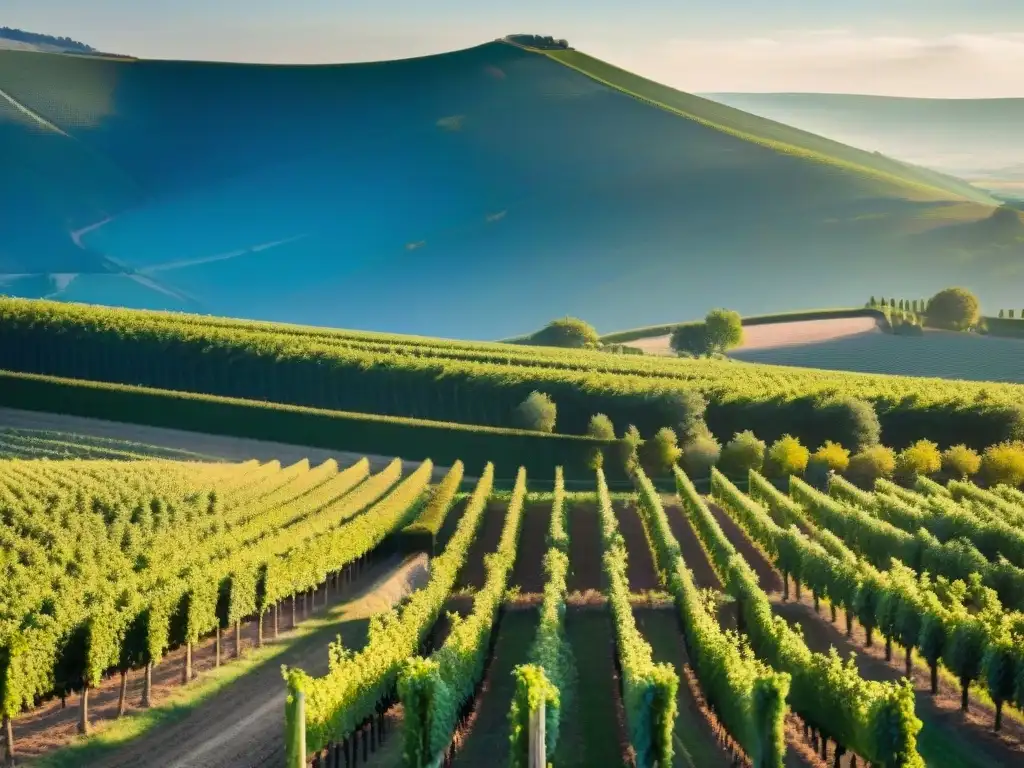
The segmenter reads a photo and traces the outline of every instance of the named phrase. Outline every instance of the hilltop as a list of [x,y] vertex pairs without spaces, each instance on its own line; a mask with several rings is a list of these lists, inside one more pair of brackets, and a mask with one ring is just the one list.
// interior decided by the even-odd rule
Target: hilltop
[[794,125],[858,147],[969,179],[980,187],[1008,196],[1024,197],[1024,147],[1019,138],[1019,126],[1024,123],[1024,98],[974,99],[934,99],[815,93],[722,93],[706,95],[711,99],[762,116]]
[[17,224],[0,246],[0,290],[13,295],[476,339],[509,337],[565,313],[585,317],[604,330],[656,322],[683,307],[725,303],[746,314],[858,302],[878,285],[879,270],[894,292],[967,284],[998,304],[1013,305],[1020,250],[1015,233],[984,225],[997,201],[960,180],[863,151],[653,83],[559,44],[543,52],[499,40],[470,49],[408,60],[329,66],[271,66],[107,59],[0,50],[0,141],[13,148],[14,162],[0,181],[0,204]]
[[59,37],[45,34],[30,32],[24,30],[2,26],[0,30],[0,48],[10,48],[22,50],[30,50],[56,52],[87,53],[97,53],[96,49],[86,44],[67,37]]

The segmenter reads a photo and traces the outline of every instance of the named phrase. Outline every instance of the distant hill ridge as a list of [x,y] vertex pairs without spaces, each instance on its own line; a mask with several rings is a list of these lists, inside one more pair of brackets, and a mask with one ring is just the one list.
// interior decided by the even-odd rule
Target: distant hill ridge
[[11,295],[453,337],[503,338],[567,313],[607,329],[653,324],[689,305],[697,315],[718,304],[751,316],[813,305],[844,305],[877,291],[880,273],[896,293],[903,284],[925,292],[963,283],[999,306],[1015,306],[1022,241],[1016,228],[990,222],[997,201],[971,185],[663,86],[540,36],[516,36],[532,45],[498,41],[439,55],[387,62],[302,67],[145,60],[128,63],[95,55],[0,51],[0,146],[12,148],[0,182],[0,208],[15,222],[0,251],[0,292]]
[[96,49],[86,44],[68,37],[58,37],[4,26],[0,28],[0,38],[35,46],[48,46],[71,52],[96,53]]

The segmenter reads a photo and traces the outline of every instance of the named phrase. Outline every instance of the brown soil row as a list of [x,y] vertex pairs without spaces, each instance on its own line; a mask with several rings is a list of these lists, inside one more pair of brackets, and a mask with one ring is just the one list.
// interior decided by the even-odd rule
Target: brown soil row
[[758,547],[749,539],[744,531],[721,509],[716,505],[709,502],[708,506],[725,535],[757,575],[759,585],[764,592],[770,595],[782,592],[782,578]]
[[569,504],[568,513],[569,547],[570,570],[567,580],[567,588],[569,592],[585,592],[589,590],[602,590],[604,581],[602,563],[603,548],[599,515],[595,503],[576,503]]
[[484,561],[486,555],[496,551],[501,538],[507,507],[506,502],[489,502],[478,527],[477,534],[470,548],[465,562],[457,578],[456,591],[482,589],[486,580],[486,571]]
[[639,593],[661,589],[660,582],[641,518],[633,503],[616,504],[615,509],[620,531],[625,541],[628,553],[627,564],[627,574],[631,593]]
[[510,580],[510,586],[519,588],[522,594],[537,594],[543,592],[546,579],[543,567],[543,560],[547,549],[546,540],[551,518],[551,504],[530,504],[524,509],[516,560]]

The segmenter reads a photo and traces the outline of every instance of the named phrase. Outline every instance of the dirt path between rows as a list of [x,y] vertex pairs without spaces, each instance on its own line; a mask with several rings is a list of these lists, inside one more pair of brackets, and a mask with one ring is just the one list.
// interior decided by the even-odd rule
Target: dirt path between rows
[[523,511],[519,545],[514,566],[509,583],[510,587],[518,587],[522,595],[539,594],[543,592],[546,580],[543,563],[547,549],[546,538],[550,527],[551,503],[530,503]]
[[603,552],[599,514],[594,503],[572,502],[568,510],[569,552],[570,567],[567,579],[567,588],[569,592],[602,591],[604,581],[602,560]]
[[[336,604],[324,610],[318,603],[318,626],[307,634],[296,637],[285,632],[277,642],[288,646],[283,652],[261,663],[189,711],[174,712],[173,689],[180,689],[180,660],[172,653],[157,669],[167,670],[166,678],[155,684],[153,692],[158,703],[166,697],[168,716],[144,734],[113,751],[98,755],[84,755],[73,763],[77,766],[117,767],[158,766],[169,768],[251,768],[255,766],[280,766],[283,761],[283,715],[285,688],[281,675],[281,664],[300,667],[317,676],[327,672],[327,644],[340,634],[346,647],[357,649],[365,643],[369,616],[387,609],[425,583],[428,576],[426,556],[417,555],[400,562],[397,558],[370,569]],[[49,751],[67,741],[73,733],[75,708],[69,700],[70,723],[46,729],[35,741],[34,755]],[[90,696],[90,707],[97,720],[116,711],[117,681],[115,677]],[[211,666],[212,639],[196,653],[205,659],[199,669]],[[31,754],[24,741],[19,741],[22,755]],[[227,655],[232,651],[230,638],[222,644]],[[256,622],[250,622],[248,636],[254,636]]]
[[630,503],[617,503],[615,507],[616,517],[627,548],[627,574],[630,592],[634,594],[662,589],[642,520],[634,504]]
[[477,534],[470,546],[469,551],[457,578],[455,592],[473,592],[483,588],[486,580],[485,556],[496,551],[501,538],[507,510],[507,502],[490,501],[478,526]]
[[758,583],[762,590],[770,596],[776,593],[781,593],[783,587],[781,574],[776,570],[761,551],[738,525],[720,507],[709,501],[708,506],[722,530],[737,551],[754,571],[758,578]]
[[[305,458],[314,466],[333,457],[341,467],[350,465],[366,455],[358,452],[331,451],[297,445],[117,422],[60,414],[0,408],[0,428],[54,431],[103,438],[127,441],[197,453],[227,461],[243,461],[254,459],[264,462],[278,459],[284,467]],[[379,471],[392,461],[393,457],[367,455],[372,471]],[[437,482],[447,473],[447,468],[435,467],[433,482]],[[411,472],[418,466],[419,462],[403,461],[403,473]],[[467,476],[466,481],[475,479]]]

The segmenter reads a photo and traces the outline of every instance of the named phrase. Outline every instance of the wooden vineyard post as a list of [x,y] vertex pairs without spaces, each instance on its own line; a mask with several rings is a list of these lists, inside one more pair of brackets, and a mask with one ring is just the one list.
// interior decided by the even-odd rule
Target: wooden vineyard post
[[78,732],[85,735],[90,734],[89,723],[89,712],[88,708],[89,692],[88,684],[83,686],[80,697],[80,714],[78,726]]
[[215,633],[215,667],[219,668],[221,663],[221,629],[219,623]]
[[303,692],[299,691],[292,694],[293,700],[291,704],[293,708],[292,716],[289,723],[290,731],[287,735],[286,753],[287,757],[287,768],[307,768],[306,749],[305,698]]
[[142,694],[141,706],[144,708],[150,708],[152,705],[152,680],[153,662],[151,661],[145,665],[143,695]]
[[12,718],[8,715],[4,713],[3,720],[3,725],[5,749],[5,766],[15,766],[15,751],[13,731],[13,723]]
[[541,698],[538,707],[530,713],[529,734],[529,768],[546,768],[545,700]]

